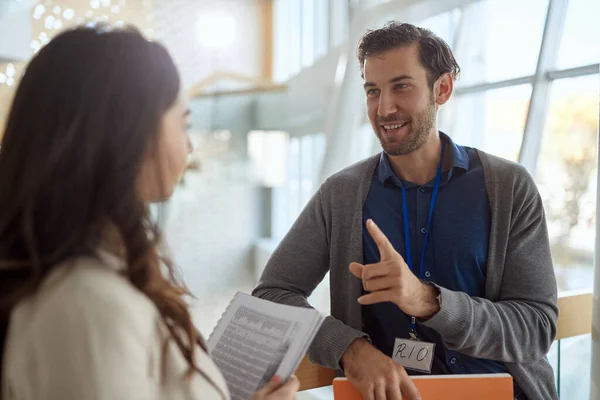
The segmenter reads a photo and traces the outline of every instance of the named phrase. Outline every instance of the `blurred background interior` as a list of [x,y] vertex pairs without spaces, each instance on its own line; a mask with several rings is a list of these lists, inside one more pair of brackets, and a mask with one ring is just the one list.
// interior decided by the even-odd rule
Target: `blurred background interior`
[[[235,292],[252,290],[269,256],[321,182],[332,173],[380,150],[366,117],[360,75],[355,56],[355,44],[366,29],[379,27],[388,20],[397,19],[430,28],[450,44],[463,70],[452,100],[440,110],[439,127],[456,141],[524,164],[535,178],[545,204],[559,291],[590,290],[592,285],[596,218],[598,120],[599,116],[600,0],[80,0],[0,0],[0,127],[4,122],[15,87],[27,61],[58,32],[73,25],[97,20],[136,25],[150,37],[165,44],[178,64],[193,115],[191,133],[195,147],[188,168],[173,199],[166,206],[165,226],[172,255],[195,296],[196,321],[203,334],[208,335]],[[561,383],[561,391],[570,399],[589,399],[590,334],[564,340],[549,353]],[[311,300],[323,312],[329,311],[328,284],[326,280],[314,293]]]

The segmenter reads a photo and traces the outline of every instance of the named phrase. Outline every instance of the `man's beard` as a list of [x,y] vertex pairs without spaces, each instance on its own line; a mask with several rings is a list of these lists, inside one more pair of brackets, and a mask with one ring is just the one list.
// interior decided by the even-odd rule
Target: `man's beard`
[[394,142],[395,138],[391,138],[391,141],[382,136],[379,130],[380,122],[377,122],[377,128],[375,131],[378,138],[385,153],[391,156],[397,156],[406,155],[420,148],[428,139],[435,126],[436,118],[436,112],[435,103],[432,99],[432,101],[424,112],[411,119],[410,124],[411,133],[400,143]]

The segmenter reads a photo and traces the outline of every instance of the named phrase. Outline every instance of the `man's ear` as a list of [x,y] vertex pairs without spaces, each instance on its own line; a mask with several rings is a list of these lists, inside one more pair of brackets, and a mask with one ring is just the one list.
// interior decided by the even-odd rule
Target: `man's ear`
[[446,103],[450,98],[452,94],[453,90],[453,78],[449,73],[445,73],[439,77],[434,84],[433,88],[434,92],[434,98],[437,105],[442,105]]

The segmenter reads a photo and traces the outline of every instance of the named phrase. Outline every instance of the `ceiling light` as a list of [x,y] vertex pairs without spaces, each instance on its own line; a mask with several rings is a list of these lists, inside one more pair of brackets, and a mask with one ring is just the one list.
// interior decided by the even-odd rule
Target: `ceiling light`
[[200,15],[196,26],[198,39],[202,46],[213,49],[222,49],[228,47],[234,42],[235,36],[235,19],[231,15],[223,13],[215,13],[207,13]]

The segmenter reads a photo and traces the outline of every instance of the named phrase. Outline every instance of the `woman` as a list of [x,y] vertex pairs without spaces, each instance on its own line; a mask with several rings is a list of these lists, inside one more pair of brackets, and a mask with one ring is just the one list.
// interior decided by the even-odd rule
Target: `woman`
[[[176,278],[172,264],[159,254],[160,232],[150,217],[148,203],[168,199],[185,166],[189,148],[186,107],[179,97],[180,85],[177,71],[165,48],[132,30],[114,30],[105,26],[78,28],[57,36],[31,60],[17,90],[0,148],[0,350],[3,343],[2,386],[3,400],[69,399],[228,399],[226,384],[207,354],[205,344],[193,325],[183,297],[190,293]],[[292,399],[299,386],[294,376],[284,386],[274,380],[253,397],[257,399]]]

